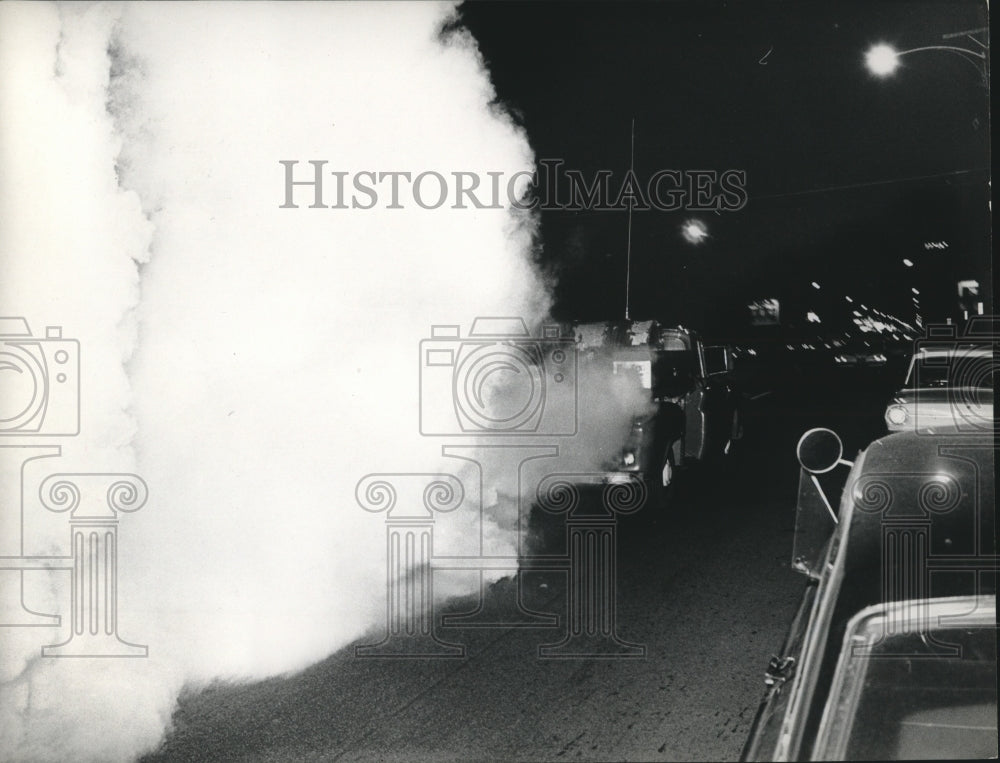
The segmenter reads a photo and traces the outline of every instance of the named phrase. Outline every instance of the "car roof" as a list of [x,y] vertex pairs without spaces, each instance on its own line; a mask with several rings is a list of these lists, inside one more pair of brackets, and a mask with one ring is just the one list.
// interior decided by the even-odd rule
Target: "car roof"
[[[857,613],[873,605],[918,599],[996,594],[995,484],[993,434],[966,434],[956,431],[937,433],[903,431],[875,440],[856,458],[841,497],[838,527],[827,560],[827,571],[835,581],[829,590],[835,595],[820,648],[823,654],[816,666],[816,693],[802,721],[805,738],[817,728],[847,625]],[[994,574],[976,574],[981,570],[994,570]]]
[[616,320],[579,322],[573,324],[574,334],[584,348],[597,347],[649,347],[650,337],[654,337],[654,345],[661,344],[663,336],[674,337],[694,337],[696,333],[684,327],[660,322],[654,319],[637,320],[625,319]]
[[[898,432],[872,442],[861,457],[861,469],[853,471],[842,497],[841,514],[850,513],[841,597],[844,601],[843,612],[851,615],[868,605],[881,603],[889,598],[922,598],[928,595],[951,596],[996,592],[996,575],[968,575],[977,564],[988,569],[991,563],[987,558],[996,556],[994,449],[992,433],[970,433],[936,430],[935,435],[924,431]],[[921,576],[938,567],[932,591],[891,587],[911,575]],[[909,581],[916,587],[924,578]],[[909,562],[898,561],[913,553]]]
[[940,357],[952,357],[958,354],[963,356],[982,357],[993,357],[993,346],[983,343],[963,343],[958,345],[953,345],[946,347],[929,347],[925,346],[918,349],[917,353],[921,358]]

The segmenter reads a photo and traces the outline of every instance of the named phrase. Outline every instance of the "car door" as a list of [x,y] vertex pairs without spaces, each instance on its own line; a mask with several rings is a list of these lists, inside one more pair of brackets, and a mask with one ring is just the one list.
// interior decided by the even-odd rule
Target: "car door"
[[771,760],[773,755],[789,704],[791,681],[801,660],[810,617],[815,601],[818,588],[816,581],[810,581],[803,593],[800,603],[782,646],[778,653],[772,656],[764,675],[765,693],[752,723],[750,732],[740,757],[741,761]]
[[729,381],[729,372],[732,366],[731,353],[728,348],[723,346],[703,347],[699,344],[703,372],[702,383],[702,393],[700,402],[703,436],[702,457],[722,455],[731,438],[733,429],[734,401],[732,390]]
[[683,455],[685,459],[701,460],[705,454],[707,413],[705,409],[706,388],[704,379],[699,378],[694,381],[693,387],[686,396],[684,401],[685,429],[683,440]]

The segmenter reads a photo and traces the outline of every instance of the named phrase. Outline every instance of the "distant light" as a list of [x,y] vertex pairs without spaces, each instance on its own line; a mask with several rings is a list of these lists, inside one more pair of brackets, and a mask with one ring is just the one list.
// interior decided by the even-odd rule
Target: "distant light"
[[811,311],[807,313],[807,319],[809,322],[820,323],[821,321],[817,313]]
[[903,264],[907,267],[913,267],[913,263],[910,259],[906,258],[903,259]]
[[706,226],[701,221],[693,219],[685,222],[682,226],[682,234],[685,240],[693,244],[701,244],[708,236],[708,232]]
[[912,287],[911,290],[913,294],[918,295],[920,294],[920,292],[916,287]]
[[853,315],[859,318],[863,315],[858,311],[856,309],[854,312],[853,310]]
[[875,76],[884,77],[891,75],[899,66],[899,57],[897,52],[892,46],[885,44],[878,44],[869,49],[865,57],[866,66]]
[[853,299],[849,296],[845,296],[846,301],[850,303],[853,303]]
[[816,289],[820,289],[821,288],[819,284],[817,282],[813,281],[811,285]]

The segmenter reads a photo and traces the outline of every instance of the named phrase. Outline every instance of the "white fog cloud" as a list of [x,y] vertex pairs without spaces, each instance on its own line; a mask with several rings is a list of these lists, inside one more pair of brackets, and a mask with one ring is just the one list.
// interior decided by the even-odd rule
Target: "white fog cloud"
[[[530,265],[531,221],[500,210],[349,210],[283,209],[282,160],[324,160],[338,170],[515,172],[530,169],[533,158],[524,135],[490,106],[494,91],[473,43],[461,36],[444,46],[437,33],[452,8],[434,4],[252,4],[0,5],[0,148],[4,170],[0,183],[0,313],[27,317],[35,332],[55,324],[81,343],[82,434],[64,442],[64,454],[25,476],[36,481],[52,471],[136,471],[151,487],[148,505],[121,520],[119,631],[123,639],[150,645],[147,660],[39,659],[39,646],[56,641],[54,629],[3,628],[1,724],[8,755],[18,759],[129,759],[159,743],[181,686],[221,677],[251,678],[295,669],[326,656],[377,623],[384,583],[384,524],[355,504],[355,482],[369,472],[437,470],[441,443],[418,436],[418,346],[436,322],[468,325],[476,315],[520,315],[537,322],[547,311],[547,293]],[[29,573],[41,609],[67,606],[64,573]],[[56,521],[44,538],[25,524],[27,553],[66,553],[66,526]]]

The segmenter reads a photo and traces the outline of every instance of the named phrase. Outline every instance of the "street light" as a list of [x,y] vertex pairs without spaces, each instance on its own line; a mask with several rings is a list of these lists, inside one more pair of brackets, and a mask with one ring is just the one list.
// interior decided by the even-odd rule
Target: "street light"
[[872,47],[866,54],[865,59],[866,65],[871,72],[877,76],[882,77],[891,75],[899,65],[899,53],[892,47],[886,44],[880,44]]
[[937,45],[923,46],[900,51],[885,43],[874,44],[865,54],[865,64],[869,71],[877,77],[884,78],[891,76],[901,64],[900,60],[902,56],[925,51],[943,51],[958,55],[974,66],[982,78],[984,86],[988,88],[988,71],[987,56],[988,46],[974,36],[988,31],[987,27],[945,35],[941,38],[946,40],[961,37],[966,37],[978,46],[978,49],[967,48],[954,45]]
[[703,243],[709,234],[705,225],[700,220],[692,219],[687,221],[683,224],[681,229],[682,235],[687,242],[696,245]]

